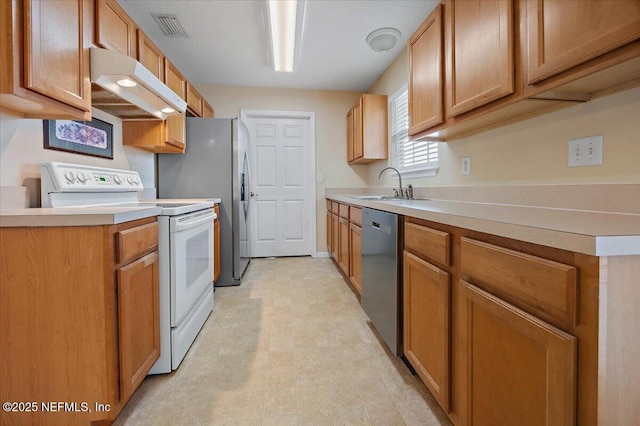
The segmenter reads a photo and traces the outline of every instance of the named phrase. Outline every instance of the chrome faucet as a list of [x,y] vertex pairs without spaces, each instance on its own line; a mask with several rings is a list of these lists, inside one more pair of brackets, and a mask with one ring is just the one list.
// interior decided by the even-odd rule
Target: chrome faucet
[[398,189],[394,189],[395,195],[397,197],[404,198],[404,193],[402,185],[402,180],[400,172],[396,169],[396,168],[388,166],[390,167],[386,167],[380,171],[378,178],[379,182],[381,179],[382,175],[384,171],[389,169],[394,171],[397,173],[399,181],[399,187]]

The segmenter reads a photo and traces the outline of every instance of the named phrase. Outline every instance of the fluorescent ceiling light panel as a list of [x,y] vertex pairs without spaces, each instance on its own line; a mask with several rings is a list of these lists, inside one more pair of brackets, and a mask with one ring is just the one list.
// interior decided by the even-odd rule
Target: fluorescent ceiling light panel
[[268,0],[269,16],[274,67],[275,71],[284,72],[293,72],[294,68],[294,63],[296,36],[296,26],[297,4],[297,0]]

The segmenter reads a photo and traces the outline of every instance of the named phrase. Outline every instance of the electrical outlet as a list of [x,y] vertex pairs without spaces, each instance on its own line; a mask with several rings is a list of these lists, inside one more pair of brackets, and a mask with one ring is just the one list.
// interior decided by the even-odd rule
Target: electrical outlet
[[572,139],[569,140],[568,163],[568,167],[575,167],[599,165],[603,165],[603,135],[597,135],[582,138]]
[[462,174],[465,175],[470,175],[471,173],[471,158],[469,157],[466,157],[462,158]]

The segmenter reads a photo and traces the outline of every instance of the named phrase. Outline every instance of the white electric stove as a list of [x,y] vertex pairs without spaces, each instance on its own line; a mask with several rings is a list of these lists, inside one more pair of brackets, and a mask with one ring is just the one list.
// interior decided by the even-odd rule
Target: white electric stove
[[160,324],[161,356],[148,374],[168,373],[177,369],[213,308],[214,246],[213,222],[216,217],[212,201],[162,200],[138,200],[138,194],[144,190],[139,174],[134,171],[95,167],[75,164],[52,162],[41,165],[41,201],[44,208],[80,207],[88,209],[94,207],[116,207],[156,205],[162,209],[158,218],[160,301]]

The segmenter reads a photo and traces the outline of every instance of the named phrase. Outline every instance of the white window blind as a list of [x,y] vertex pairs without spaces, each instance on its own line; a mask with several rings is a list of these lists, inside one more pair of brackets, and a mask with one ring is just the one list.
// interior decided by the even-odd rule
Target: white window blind
[[409,126],[408,107],[408,91],[406,85],[392,96],[389,102],[391,138],[392,160],[394,167],[404,174],[416,176],[425,176],[434,175],[438,167],[438,142],[414,141],[409,140],[408,130]]

